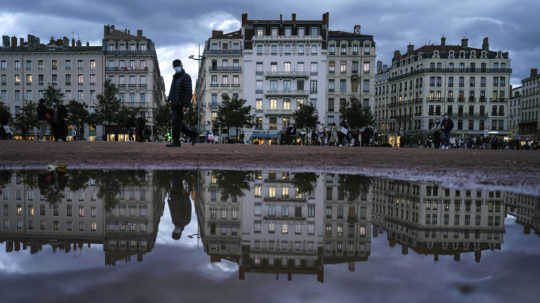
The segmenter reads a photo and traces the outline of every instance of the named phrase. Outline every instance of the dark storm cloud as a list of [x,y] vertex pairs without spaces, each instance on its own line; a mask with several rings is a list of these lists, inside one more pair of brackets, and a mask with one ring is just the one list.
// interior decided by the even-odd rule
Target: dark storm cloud
[[[459,44],[461,39],[466,36],[473,47],[480,47],[483,37],[489,37],[491,49],[502,49],[511,53],[514,85],[520,79],[526,77],[530,68],[540,65],[540,20],[536,15],[540,8],[540,2],[536,0],[520,0],[436,1],[431,0],[361,1],[348,0],[338,1],[258,1],[242,0],[238,1],[154,0],[105,1],[44,0],[40,1],[3,1],[0,13],[19,14],[21,22],[31,25],[28,29],[44,38],[53,35],[67,35],[72,32],[79,33],[82,40],[101,41],[102,24],[114,24],[127,27],[133,30],[140,28],[155,41],[158,47],[181,47],[189,43],[199,43],[208,38],[212,25],[229,30],[235,29],[243,12],[248,12],[251,19],[278,19],[281,12],[288,19],[293,11],[297,14],[299,19],[320,19],[323,12],[329,11],[332,29],[349,30],[356,24],[361,24],[363,32],[375,35],[378,58],[389,64],[394,49],[405,50],[408,43],[414,43],[417,47],[427,43],[439,43],[441,35],[446,35],[448,43]],[[56,22],[42,22],[48,18],[55,18]],[[235,19],[236,23],[227,22]]]

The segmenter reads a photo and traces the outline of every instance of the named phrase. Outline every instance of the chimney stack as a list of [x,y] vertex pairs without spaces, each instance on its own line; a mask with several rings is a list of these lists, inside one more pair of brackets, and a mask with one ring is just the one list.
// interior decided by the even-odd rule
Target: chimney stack
[[13,48],[17,48],[17,37],[15,36],[14,35],[11,39],[11,47]]
[[64,47],[69,47],[69,38],[68,38],[64,36],[63,39],[63,43]]
[[247,13],[243,13],[242,16],[242,26],[243,26],[247,25],[248,15]]
[[292,21],[295,22],[296,20],[296,13],[292,13]]
[[223,36],[223,31],[213,30],[212,31],[212,38],[221,38],[219,37]]
[[445,46],[446,44],[446,37],[442,36],[444,37],[441,37],[441,46]]
[[19,42],[19,47],[24,47],[24,38],[22,37],[20,39],[19,37],[20,44]]
[[483,40],[482,49],[488,51],[489,49],[489,42],[488,37],[485,37]]
[[142,38],[143,34],[143,32],[140,28],[138,31],[137,29],[137,36],[138,38]]
[[532,68],[530,72],[530,79],[533,80],[537,77],[538,73],[538,69],[536,68]]
[[86,47],[89,47],[90,45],[91,44],[87,41],[86,43]]
[[283,16],[284,15],[280,14],[280,22],[282,25],[283,21]]
[[463,38],[461,42],[461,46],[464,47],[468,47],[468,40],[467,38]]
[[378,60],[380,61],[377,61],[377,73],[381,73],[382,71],[382,65],[383,65],[382,61]]
[[394,56],[393,58],[394,60],[399,58],[400,56],[401,58],[401,54],[399,50],[395,50],[394,52]]
[[75,47],[75,40],[73,37],[71,41],[71,46],[74,47]]
[[82,47],[82,44],[80,40],[76,40],[78,41],[76,43],[77,47]]
[[3,37],[2,35],[3,47],[8,48],[10,47],[10,40],[9,36],[4,35]]
[[354,28],[354,33],[356,34],[360,34],[361,32],[361,26],[359,25],[355,25]]
[[110,33],[110,26],[108,25],[104,25],[104,36],[108,36]]
[[327,12],[323,14],[323,23],[328,26],[329,24],[329,13]]
[[413,44],[409,44],[407,48],[407,54],[412,54],[414,51],[414,46]]

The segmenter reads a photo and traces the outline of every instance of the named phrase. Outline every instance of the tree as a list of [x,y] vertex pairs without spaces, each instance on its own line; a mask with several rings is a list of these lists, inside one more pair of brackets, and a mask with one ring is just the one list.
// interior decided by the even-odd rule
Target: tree
[[340,108],[341,120],[347,123],[348,127],[351,129],[359,129],[373,124],[374,120],[369,107],[363,107],[358,99],[353,99],[344,106]]
[[18,114],[17,112],[14,123],[14,126],[20,130],[24,139],[28,132],[34,128],[38,127],[38,123],[36,105],[32,102],[27,102],[22,108]]
[[295,121],[295,125],[297,129],[302,129],[311,130],[315,129],[318,121],[318,116],[314,106],[310,104],[301,104],[297,109],[293,115]]
[[230,199],[233,201],[237,201],[238,198],[244,196],[244,191],[249,191],[250,187],[250,183],[253,179],[252,177],[253,173],[248,171],[214,171],[217,187],[220,189],[222,201],[226,201]]
[[120,100],[117,98],[118,88],[108,80],[106,80],[104,86],[103,93],[97,96],[98,102],[96,109],[96,122],[105,126],[105,135],[109,134],[108,133],[108,127],[112,124],[117,123],[117,119],[120,108]]
[[309,173],[305,172],[307,173],[295,173],[292,182],[295,186],[297,190],[298,193],[305,194],[311,193],[314,189],[318,178],[317,174],[313,173]]
[[372,178],[367,176],[361,175],[339,175],[339,190],[343,190],[345,194],[348,201],[354,201],[359,197],[361,193],[367,193],[371,184]]
[[155,124],[154,130],[158,136],[161,135],[165,135],[171,128],[171,110],[169,106],[165,104],[163,105],[158,106],[157,110],[155,114]]
[[246,100],[240,99],[236,96],[231,99],[225,94],[222,96],[223,100],[218,109],[216,123],[218,127],[226,129],[235,128],[250,127],[252,126],[253,116],[249,113],[251,113],[251,106],[245,106]]
[[59,89],[57,89],[52,86],[48,86],[44,93],[44,98],[45,104],[48,108],[57,107],[58,105],[63,103],[63,100],[64,96]]
[[120,126],[128,129],[133,128],[136,126],[136,122],[137,116],[141,109],[140,108],[121,106],[117,114],[117,124]]
[[89,122],[89,117],[90,115],[88,111],[88,107],[86,104],[78,102],[72,99],[67,106],[67,122],[72,126],[76,127],[77,131],[77,135],[79,139],[83,139],[83,132],[84,124]]

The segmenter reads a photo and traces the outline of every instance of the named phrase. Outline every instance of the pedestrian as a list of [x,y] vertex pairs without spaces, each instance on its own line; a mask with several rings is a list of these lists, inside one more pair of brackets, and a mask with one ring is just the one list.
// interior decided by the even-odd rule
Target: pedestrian
[[167,147],[181,147],[180,138],[180,132],[182,132],[190,137],[193,145],[195,144],[198,136],[197,132],[187,127],[184,123],[184,109],[191,104],[192,96],[192,86],[191,77],[183,69],[181,60],[175,59],[173,62],[173,66],[175,73],[173,77],[169,94],[168,101],[171,107],[172,115],[172,143],[167,145]]
[[37,108],[37,115],[39,123],[40,131],[39,141],[46,141],[45,137],[47,133],[47,131],[48,125],[50,120],[51,122],[52,117],[47,107],[46,106],[43,98],[42,97],[39,101]]
[[58,101],[55,102],[56,106],[56,110],[54,111],[54,115],[53,130],[55,141],[64,141],[65,143],[67,136],[67,125],[65,119],[66,121],[67,115],[67,110],[65,106]]
[[174,225],[174,229],[172,233],[172,239],[179,240],[186,226],[190,223],[192,210],[191,202],[189,198],[190,191],[189,190],[189,185],[183,173],[175,173],[170,185],[169,197],[168,202],[171,218]]
[[449,148],[449,144],[450,134],[454,126],[453,121],[449,118],[448,114],[445,114],[443,119],[441,122],[442,140],[442,144],[441,148],[443,149],[447,149]]

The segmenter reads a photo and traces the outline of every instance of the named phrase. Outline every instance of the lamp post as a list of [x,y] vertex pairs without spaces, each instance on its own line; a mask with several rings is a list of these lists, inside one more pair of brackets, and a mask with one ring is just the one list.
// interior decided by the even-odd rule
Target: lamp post
[[[193,60],[197,60],[198,62],[198,73],[200,73],[201,61],[205,59],[205,57],[200,55],[200,45],[199,43],[198,55],[196,58],[194,55],[190,55],[188,58]],[[199,96],[196,96],[197,108],[197,130],[199,133],[200,129],[200,103]],[[196,89],[195,93],[197,93],[197,83],[196,85]],[[198,83],[198,82],[199,81],[195,82]]]

